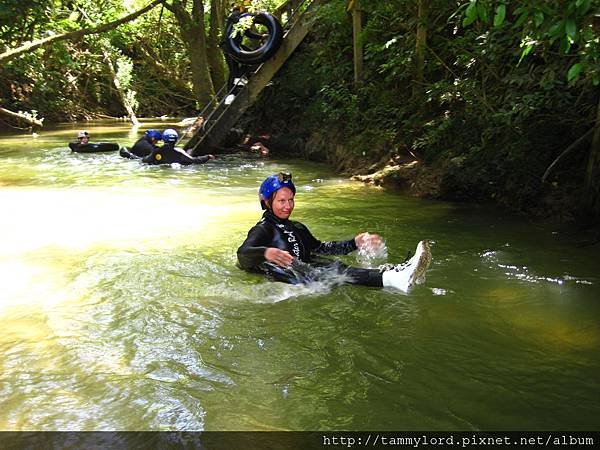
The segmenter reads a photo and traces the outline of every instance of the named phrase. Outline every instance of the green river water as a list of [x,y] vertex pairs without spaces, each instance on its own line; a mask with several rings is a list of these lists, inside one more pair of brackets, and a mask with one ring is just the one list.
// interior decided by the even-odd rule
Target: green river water
[[[0,430],[600,430],[600,262],[598,245],[578,245],[582,237],[548,225],[532,224],[489,208],[419,200],[371,187],[335,175],[328,166],[303,161],[230,155],[197,167],[154,167],[121,158],[118,154],[74,154],[66,146],[78,129],[73,125],[43,128],[39,136],[4,132],[0,138]],[[400,262],[421,238],[432,241],[433,260],[425,283],[408,294],[381,289],[324,283],[301,287],[275,283],[237,269],[235,251],[262,213],[257,198],[258,185],[269,173],[291,170],[298,190],[293,218],[304,222],[320,240],[348,239],[362,231],[379,232],[387,243],[390,262]],[[94,141],[111,141],[130,146],[146,127],[165,127],[165,123],[145,123],[137,132],[124,123],[86,123]],[[368,265],[375,262],[352,255],[342,257],[346,263]]]

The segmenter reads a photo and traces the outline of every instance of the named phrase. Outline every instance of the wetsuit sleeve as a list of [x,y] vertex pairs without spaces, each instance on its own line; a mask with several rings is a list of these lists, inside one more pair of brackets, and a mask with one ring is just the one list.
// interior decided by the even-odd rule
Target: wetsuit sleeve
[[301,234],[303,241],[312,253],[324,255],[345,255],[357,249],[357,247],[354,239],[343,241],[322,242],[315,238],[310,232],[307,227],[300,223],[296,223],[297,228]]
[[260,265],[266,261],[264,255],[269,243],[272,239],[268,231],[263,227],[256,225],[249,231],[246,239],[242,245],[238,248],[237,253],[238,261],[241,268],[245,270],[259,270]]
[[186,165],[193,164],[202,164],[207,162],[211,158],[207,155],[197,157],[193,157],[187,154],[183,151],[176,150],[175,154],[176,158],[176,162]]
[[151,164],[155,164],[155,152],[150,153],[152,154],[146,156],[142,158],[142,161],[145,163]]
[[357,249],[354,239],[344,241],[340,241],[322,242],[312,251],[317,254],[328,255],[345,255]]

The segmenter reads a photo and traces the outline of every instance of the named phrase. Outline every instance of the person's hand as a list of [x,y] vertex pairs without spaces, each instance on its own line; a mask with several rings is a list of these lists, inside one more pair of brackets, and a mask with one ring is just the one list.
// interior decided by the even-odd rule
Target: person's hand
[[264,255],[266,260],[272,263],[281,267],[286,268],[290,266],[295,258],[288,252],[275,248],[271,247],[266,250]]
[[379,248],[382,244],[382,238],[377,234],[372,234],[365,232],[360,234],[355,237],[355,242],[358,249],[362,248],[367,247],[375,249]]

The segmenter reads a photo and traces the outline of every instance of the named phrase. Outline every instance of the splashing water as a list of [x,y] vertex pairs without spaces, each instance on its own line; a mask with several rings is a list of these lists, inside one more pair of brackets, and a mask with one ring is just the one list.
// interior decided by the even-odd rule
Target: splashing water
[[[357,261],[362,267],[371,268],[377,267],[387,262],[388,254],[387,244],[382,240],[379,245],[373,245],[370,240],[366,238],[366,244],[359,248],[357,254]],[[371,235],[366,232],[366,236],[367,238]]]

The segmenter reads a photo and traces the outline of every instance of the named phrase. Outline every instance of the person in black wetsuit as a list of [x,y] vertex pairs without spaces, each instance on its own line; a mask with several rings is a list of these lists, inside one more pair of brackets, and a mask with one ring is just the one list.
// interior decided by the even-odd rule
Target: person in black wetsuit
[[144,157],[149,155],[155,150],[159,148],[156,144],[162,139],[162,135],[160,131],[156,129],[151,129],[146,131],[145,135],[137,141],[135,143],[132,147],[130,151],[133,155],[140,157]]
[[159,148],[156,144],[158,141],[162,140],[162,135],[160,131],[156,129],[151,129],[146,131],[145,135],[137,141],[135,143],[131,148],[122,147],[119,152],[122,157],[133,159],[138,159],[150,155],[155,150]]
[[[232,11],[226,22],[223,33],[223,37],[220,43],[221,49],[222,47],[225,61],[228,67],[229,75],[228,73],[227,88],[229,92],[235,84],[234,79],[240,79],[244,74],[241,64],[231,56],[231,55],[227,50],[227,45],[226,41],[227,37],[225,34],[230,25],[237,22],[242,12],[242,7],[238,6],[233,6]],[[240,42],[242,37],[240,35]]]
[[[237,5],[233,4],[231,13],[226,22],[223,32],[223,37],[219,44],[223,51],[224,57],[229,70],[227,85],[228,91],[231,91],[235,84],[245,84],[246,80],[243,79],[247,69],[230,54],[229,49],[227,32],[232,24],[238,23],[241,15],[246,11],[245,5]],[[243,47],[242,43],[244,35],[250,38],[259,40],[264,38],[265,36],[249,29],[242,33],[238,33],[233,39],[235,43],[238,47]]]
[[155,165],[162,164],[169,164],[176,163],[184,165],[197,164],[203,164],[214,158],[214,156],[210,154],[197,157],[193,157],[187,154],[184,150],[176,148],[175,145],[178,139],[178,133],[173,129],[165,129],[162,134],[164,146],[155,148],[150,155],[144,157],[142,161],[146,163]]
[[304,224],[288,220],[294,208],[294,198],[296,190],[289,173],[268,176],[259,188],[259,200],[264,213],[262,219],[249,231],[246,239],[237,251],[239,266],[246,271],[264,273],[274,280],[295,284],[299,284],[317,280],[332,273],[342,273],[346,275],[350,284],[354,284],[379,287],[388,286],[406,291],[415,284],[421,283],[424,279],[424,274],[431,259],[429,248],[427,241],[421,241],[413,258],[406,263],[397,266],[385,265],[378,269],[367,269],[347,266],[340,262],[322,259],[318,255],[344,255],[363,247],[370,246],[376,248],[382,245],[381,238],[377,234],[362,233],[349,240],[344,241],[322,242],[313,236]]

